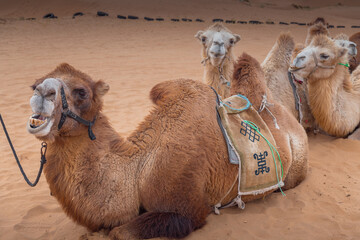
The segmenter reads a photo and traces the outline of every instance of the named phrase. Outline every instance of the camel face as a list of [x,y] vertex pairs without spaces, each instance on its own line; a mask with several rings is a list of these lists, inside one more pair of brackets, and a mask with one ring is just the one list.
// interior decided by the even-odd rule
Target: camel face
[[[86,120],[92,121],[101,109],[102,105],[102,99],[100,99],[109,89],[108,85],[101,81],[95,82],[86,75],[76,70],[67,64],[62,64],[52,72],[45,77],[36,81],[33,86],[34,92],[30,100],[30,105],[32,109],[33,113],[30,117],[27,124],[27,129],[29,133],[33,134],[38,138],[42,140],[52,140],[59,135],[66,136],[75,136],[87,131],[86,128],[82,127],[81,123],[70,117],[66,117],[60,128],[59,124],[63,112],[69,110],[74,114]],[[64,97],[67,107],[64,106]]]
[[335,67],[337,63],[341,62],[339,59],[347,52],[347,48],[341,48],[334,44],[331,48],[328,47],[311,45],[303,49],[295,58],[290,66],[289,71],[293,73],[297,78],[302,79],[306,79],[310,77],[310,75],[315,78],[328,78],[334,71]]
[[54,122],[54,110],[57,105],[57,101],[56,101],[59,97],[59,92],[62,85],[61,81],[57,79],[53,78],[47,78],[40,84],[34,89],[34,93],[30,100],[30,105],[33,112],[32,116],[28,119],[27,129],[29,133],[33,134],[38,137],[43,137],[49,134]]
[[199,31],[195,36],[203,45],[203,54],[205,59],[209,59],[211,64],[216,67],[221,65],[221,64],[227,56],[233,46],[240,40],[240,36],[236,34],[233,34],[221,24],[215,24],[205,31]]

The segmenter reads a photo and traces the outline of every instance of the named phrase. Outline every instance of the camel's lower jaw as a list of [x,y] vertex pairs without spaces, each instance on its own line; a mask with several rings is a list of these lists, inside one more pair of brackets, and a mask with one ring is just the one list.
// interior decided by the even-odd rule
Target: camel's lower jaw
[[37,114],[33,114],[29,119],[27,124],[27,128],[28,132],[35,135],[36,136],[46,136],[50,131],[53,122],[49,117],[45,117],[41,115]]
[[303,84],[304,80],[305,79],[295,74],[293,74],[294,78],[294,81],[300,84]]
[[212,64],[215,68],[216,67],[220,66],[221,62],[222,64],[223,58],[224,57],[212,57],[210,58],[211,66]]
[[288,70],[288,71],[293,73],[305,68],[306,67],[302,67],[290,66]]

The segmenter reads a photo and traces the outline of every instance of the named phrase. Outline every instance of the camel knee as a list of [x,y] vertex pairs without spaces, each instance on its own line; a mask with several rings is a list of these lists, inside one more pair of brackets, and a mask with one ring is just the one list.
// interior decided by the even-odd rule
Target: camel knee
[[149,212],[139,216],[129,223],[119,227],[114,228],[110,233],[109,236],[112,240],[121,240],[146,239],[159,237],[174,238],[183,238],[190,234],[193,231],[201,227],[205,224],[205,217],[201,222],[197,222],[187,217],[181,215],[177,213],[167,212]]

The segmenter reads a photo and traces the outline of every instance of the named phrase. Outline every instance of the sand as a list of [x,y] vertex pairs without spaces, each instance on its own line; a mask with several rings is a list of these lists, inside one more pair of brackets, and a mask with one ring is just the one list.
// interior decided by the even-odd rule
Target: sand
[[[200,54],[200,45],[194,37],[196,32],[209,26],[213,18],[243,20],[308,22],[319,16],[325,17],[332,25],[345,25],[345,29],[332,29],[330,34],[335,35],[341,32],[351,35],[357,31],[349,26],[360,24],[360,2],[345,0],[338,6],[338,1],[304,0],[250,1],[250,3],[232,0],[218,1],[164,1],[160,0],[148,1],[70,1],[20,0],[15,2],[7,0],[0,3],[0,111],[6,123],[23,166],[32,181],[36,176],[40,159],[40,142],[26,132],[26,122],[31,113],[29,102],[32,92],[29,86],[38,78],[54,69],[59,63],[67,62],[96,79],[102,79],[111,85],[110,92],[106,95],[104,111],[118,131],[126,137],[151,110],[149,91],[155,84],[169,79],[186,78],[202,81],[203,70]],[[234,208],[221,211],[221,216],[209,215],[206,226],[190,235],[187,239],[327,239],[360,239],[360,141],[333,138],[325,135],[310,136],[309,174],[305,181],[295,188],[286,192],[286,198],[277,192],[264,199],[249,203],[244,210]],[[35,189],[27,186],[20,173],[2,130],[0,130],[0,239],[75,239],[87,232],[85,228],[76,224],[65,215],[56,200],[51,196],[44,175]],[[307,27],[294,25],[252,25],[226,24],[228,28],[242,36],[234,51],[238,57],[244,50],[262,62],[281,31],[290,31],[298,43],[305,41]],[[118,20],[116,14],[166,18],[164,22],[147,22],[143,20]],[[206,22],[183,22],[175,23],[168,20],[173,17],[202,18]],[[94,16],[97,10],[107,11],[111,16],[102,18]],[[59,19],[40,19],[44,15],[52,11]],[[300,11],[292,7],[292,3],[311,7]],[[72,14],[78,11],[85,12],[84,16],[72,20]],[[31,21],[22,20],[31,17],[37,18]]]

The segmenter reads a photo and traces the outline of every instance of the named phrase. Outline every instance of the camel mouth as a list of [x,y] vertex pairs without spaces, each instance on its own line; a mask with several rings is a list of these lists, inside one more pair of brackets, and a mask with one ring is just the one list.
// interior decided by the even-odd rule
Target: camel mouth
[[305,66],[303,67],[290,66],[288,70],[293,73],[305,68]]
[[44,129],[45,129],[50,121],[48,120],[51,118],[40,114],[33,114],[29,119],[28,121],[27,128],[30,133],[35,134]]
[[301,77],[294,74],[293,73],[293,78],[295,82],[297,82],[299,84],[303,84],[304,83],[304,79]]

